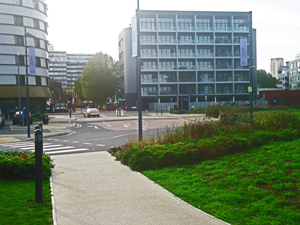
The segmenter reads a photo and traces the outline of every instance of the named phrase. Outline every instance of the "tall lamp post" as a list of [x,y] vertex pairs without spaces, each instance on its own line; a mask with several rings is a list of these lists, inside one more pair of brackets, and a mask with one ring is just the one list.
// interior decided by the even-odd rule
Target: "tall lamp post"
[[137,19],[137,55],[136,59],[137,73],[137,79],[138,87],[137,94],[138,100],[137,98],[138,115],[139,141],[142,141],[143,138],[142,133],[142,108],[141,89],[141,82],[140,65],[141,67],[140,60],[140,19],[139,4],[139,0],[137,0],[136,21]]
[[19,73],[20,57],[20,52],[17,53],[18,59],[18,100],[19,116],[19,126],[21,126],[21,98],[20,83],[20,77]]

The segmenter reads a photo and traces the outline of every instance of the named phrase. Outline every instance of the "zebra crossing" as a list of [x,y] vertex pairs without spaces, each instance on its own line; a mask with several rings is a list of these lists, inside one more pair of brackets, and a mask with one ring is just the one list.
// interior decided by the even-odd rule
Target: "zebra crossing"
[[[73,146],[65,146],[60,144],[56,144],[45,142],[43,144],[43,152],[48,154],[49,155],[54,155],[72,153],[77,153],[87,151],[90,149],[86,148],[77,148]],[[34,142],[24,141],[20,142],[16,142],[6,143],[0,144],[0,148],[4,150],[4,149],[8,150],[11,149],[16,150],[35,151],[35,146]]]

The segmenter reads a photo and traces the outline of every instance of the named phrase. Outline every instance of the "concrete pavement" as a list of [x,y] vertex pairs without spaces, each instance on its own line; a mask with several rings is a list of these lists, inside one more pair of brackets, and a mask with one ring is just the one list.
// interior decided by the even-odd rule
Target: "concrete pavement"
[[56,167],[53,170],[52,177],[53,197],[55,208],[55,224],[62,225],[142,225],[197,225],[221,225],[226,223],[211,216],[189,205],[176,197],[138,172],[134,172],[114,159],[108,152],[94,152],[92,153],[76,154],[55,156]]

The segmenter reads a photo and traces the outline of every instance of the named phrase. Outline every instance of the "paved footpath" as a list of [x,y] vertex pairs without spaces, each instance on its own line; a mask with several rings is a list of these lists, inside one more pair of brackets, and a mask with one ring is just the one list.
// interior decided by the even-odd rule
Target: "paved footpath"
[[95,152],[91,153],[60,155],[54,157],[56,165],[53,170],[52,183],[54,198],[55,214],[55,218],[58,225],[75,225],[79,224],[90,225],[160,225],[197,225],[221,225],[226,223],[211,216],[187,204],[139,173],[131,171],[128,167],[115,160],[108,152]]

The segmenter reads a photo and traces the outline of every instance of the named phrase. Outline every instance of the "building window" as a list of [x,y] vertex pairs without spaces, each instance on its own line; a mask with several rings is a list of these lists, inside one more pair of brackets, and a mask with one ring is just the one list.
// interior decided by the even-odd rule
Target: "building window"
[[122,38],[119,42],[119,47],[123,45],[123,40]]
[[36,79],[36,85],[41,85],[41,77],[37,76],[35,77]]
[[33,22],[34,28],[39,29],[40,28],[39,25],[39,21],[35,19],[33,19]]
[[15,45],[24,45],[24,41],[23,36],[14,36],[15,38]]
[[40,10],[39,9],[38,1],[34,0],[33,1],[33,6],[36,10]]
[[22,5],[22,0],[14,0],[13,3],[13,4],[18,5]]
[[[21,75],[19,77],[20,81],[20,85],[25,85],[25,76]],[[16,81],[17,79],[16,83],[18,84],[18,76],[16,76]]]
[[10,84],[14,85],[12,84],[16,84],[16,76],[14,75],[0,75],[0,85],[4,84],[5,85]]
[[47,86],[47,82],[46,77],[41,77],[41,85],[43,86]]
[[25,65],[24,62],[24,56],[19,55],[19,58],[17,54],[15,57],[15,62],[17,66],[19,61],[19,65]]
[[28,77],[28,84],[31,85],[36,85],[36,81],[35,76],[31,76],[33,75],[29,76]]
[[35,57],[35,63],[36,67],[41,67],[41,62],[39,57]]
[[36,48],[40,48],[40,40],[38,38],[34,38],[34,45]]
[[23,18],[20,16],[14,16],[14,24],[16,25],[23,26]]

